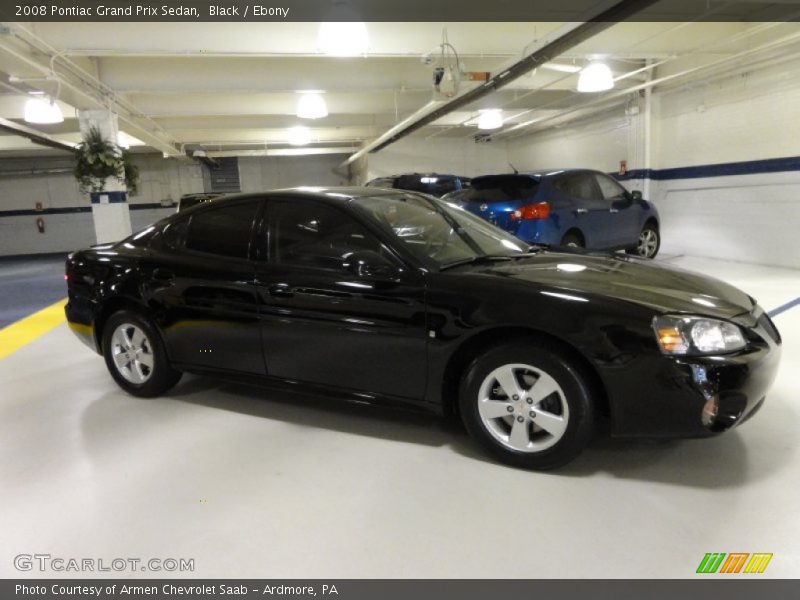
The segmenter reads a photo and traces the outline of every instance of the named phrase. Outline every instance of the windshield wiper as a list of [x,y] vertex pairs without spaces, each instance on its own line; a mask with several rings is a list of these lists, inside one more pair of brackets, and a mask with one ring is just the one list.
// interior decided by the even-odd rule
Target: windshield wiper
[[481,264],[504,261],[509,261],[513,259],[509,256],[505,255],[481,255],[444,264],[438,269],[441,271],[455,267],[471,264]]

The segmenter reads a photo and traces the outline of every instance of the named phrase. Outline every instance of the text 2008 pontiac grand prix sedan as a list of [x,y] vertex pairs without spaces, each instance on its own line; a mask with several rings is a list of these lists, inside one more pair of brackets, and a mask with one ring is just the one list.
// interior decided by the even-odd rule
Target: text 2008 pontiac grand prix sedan
[[760,407],[777,371],[781,336],[760,306],[744,292],[717,280],[625,256],[561,253],[532,247],[463,210],[419,193],[369,188],[300,188],[217,199],[170,217],[121,242],[75,252],[66,263],[69,297],[66,313],[72,330],[104,357],[112,377],[130,394],[155,397],[175,385],[184,371],[232,377],[244,381],[299,385],[319,394],[459,414],[472,437],[500,461],[535,469],[555,468],[573,459],[589,442],[597,414],[609,414],[613,434],[623,436],[701,436],[719,433],[743,422]]

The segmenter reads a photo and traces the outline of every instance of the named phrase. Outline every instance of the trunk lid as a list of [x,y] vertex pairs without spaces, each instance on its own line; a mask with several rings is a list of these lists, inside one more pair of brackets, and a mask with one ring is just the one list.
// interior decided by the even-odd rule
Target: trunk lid
[[513,213],[524,205],[534,202],[534,198],[538,190],[540,180],[538,176],[514,174],[507,175],[491,175],[472,178],[471,188],[459,194],[457,199],[461,207],[499,227],[513,234],[518,230],[520,221],[512,218]]

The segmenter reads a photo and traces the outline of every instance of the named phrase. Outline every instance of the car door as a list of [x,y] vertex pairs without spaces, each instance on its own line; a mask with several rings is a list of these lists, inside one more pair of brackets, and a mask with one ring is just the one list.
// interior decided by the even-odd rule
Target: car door
[[[406,266],[346,209],[316,200],[293,197],[270,199],[260,244],[261,250],[257,271],[262,337],[267,374],[274,377],[402,398],[421,399],[424,395],[427,368],[424,276]],[[365,252],[383,257],[391,267],[391,274],[376,275],[358,274],[343,267],[348,258]]]
[[145,295],[159,318],[171,360],[176,364],[212,369],[264,374],[255,288],[255,264],[250,255],[254,230],[263,202],[257,198],[226,202],[193,212],[185,218],[174,221],[163,231],[157,251],[141,265]]
[[609,212],[608,235],[608,246],[629,246],[636,243],[639,235],[639,215],[631,197],[623,187],[608,175],[596,172],[594,176],[601,194]]
[[609,246],[609,238],[608,229],[610,220],[607,203],[603,200],[594,178],[590,172],[584,171],[569,171],[559,176],[553,183],[554,187],[569,197],[572,204],[572,219],[562,225],[562,235],[571,227],[577,227],[584,236],[586,247],[590,249],[603,248]]

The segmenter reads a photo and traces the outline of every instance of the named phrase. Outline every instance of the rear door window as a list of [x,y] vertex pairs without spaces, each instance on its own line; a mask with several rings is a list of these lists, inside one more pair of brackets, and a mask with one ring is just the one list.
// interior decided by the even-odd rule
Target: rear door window
[[583,172],[564,174],[555,181],[554,180],[553,186],[560,191],[573,198],[581,200],[592,201],[602,200],[602,197],[591,173]]
[[219,206],[192,215],[187,233],[185,247],[188,250],[232,258],[247,258],[252,231],[260,201],[255,200],[236,204]]

